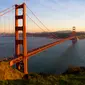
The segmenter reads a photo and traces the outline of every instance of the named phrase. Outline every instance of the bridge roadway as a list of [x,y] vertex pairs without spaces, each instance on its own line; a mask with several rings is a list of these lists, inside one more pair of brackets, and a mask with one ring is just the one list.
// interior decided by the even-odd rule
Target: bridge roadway
[[[72,37],[65,38],[61,40],[56,41],[46,45],[40,47],[32,50],[27,53],[27,58],[31,58],[30,57],[35,55],[45,50],[58,44],[60,44],[68,40],[70,40],[76,37],[74,36],[70,36]],[[12,66],[17,63],[23,60],[23,56],[21,56],[19,57],[14,59],[10,61],[10,66]]]

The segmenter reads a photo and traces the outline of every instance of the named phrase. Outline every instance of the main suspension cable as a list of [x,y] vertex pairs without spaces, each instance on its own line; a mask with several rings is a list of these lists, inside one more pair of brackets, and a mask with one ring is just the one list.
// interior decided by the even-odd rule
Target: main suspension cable
[[5,16],[3,15],[7,14],[13,10],[14,8],[11,9],[1,14],[0,15],[1,16]]
[[38,26],[42,31],[47,32],[41,28],[33,19],[26,14],[29,19],[35,24],[37,25],[35,26]]
[[13,5],[9,8],[7,8],[1,11],[0,10],[0,14],[6,11],[12,9],[10,8],[16,6],[14,5]]
[[[30,9],[29,8],[27,5],[25,6],[29,9],[27,10],[31,10],[30,11],[40,23],[50,32],[51,32],[43,23],[35,14],[36,13],[32,13],[34,12]],[[57,38],[55,34],[51,33],[53,37],[54,36],[56,38]]]

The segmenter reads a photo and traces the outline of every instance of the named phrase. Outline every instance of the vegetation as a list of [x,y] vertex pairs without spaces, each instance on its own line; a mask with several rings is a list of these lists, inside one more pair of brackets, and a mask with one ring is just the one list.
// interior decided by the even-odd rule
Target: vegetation
[[78,74],[74,75],[76,74],[69,74],[61,75],[63,74],[56,76],[58,75],[46,75],[34,74],[30,74],[30,78],[27,80],[22,79],[20,80],[6,80],[0,81],[0,85],[85,85],[85,73],[82,73]]
[[[13,69],[13,68],[9,66],[9,62],[0,62],[0,80],[10,80],[21,79],[22,78],[24,74],[15,69]],[[0,83],[0,85],[1,85],[1,84]]]
[[77,37],[80,39],[85,39],[85,35],[81,35]]
[[0,85],[85,85],[85,68],[83,67],[72,67],[72,66],[68,68],[68,69],[65,73],[58,75],[54,74],[50,74],[38,73],[40,74],[34,73],[30,73],[29,75],[25,75],[17,70],[10,67],[8,62],[0,62]]

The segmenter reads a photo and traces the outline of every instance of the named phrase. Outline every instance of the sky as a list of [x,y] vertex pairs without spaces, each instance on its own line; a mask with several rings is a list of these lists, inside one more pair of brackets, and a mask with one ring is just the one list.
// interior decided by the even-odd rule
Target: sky
[[[6,8],[9,7],[10,7],[15,4],[17,3],[18,4],[23,3],[25,1],[27,5],[37,16],[49,29],[51,31],[66,30],[72,30],[72,27],[75,26],[77,31],[85,31],[85,0],[1,0],[0,3],[0,11],[1,11]],[[35,24],[34,25],[32,21],[28,19],[28,23],[27,21],[28,25],[28,26],[26,27],[30,29],[27,29],[27,31],[34,32],[40,32],[40,30]],[[45,29],[33,16],[30,11],[27,10],[28,15],[38,23],[40,27],[42,27],[45,31]],[[11,20],[13,19],[9,20],[9,23]],[[6,30],[8,30],[7,27]],[[11,24],[12,26],[12,23]]]

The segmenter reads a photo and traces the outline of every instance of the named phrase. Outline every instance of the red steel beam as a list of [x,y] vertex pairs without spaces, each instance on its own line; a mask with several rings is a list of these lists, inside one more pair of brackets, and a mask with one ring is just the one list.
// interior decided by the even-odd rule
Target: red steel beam
[[60,44],[68,40],[70,40],[76,37],[70,37],[68,38],[67,38],[57,41],[54,42],[40,47],[33,50],[29,52],[28,52],[27,56],[31,57],[32,56],[45,50],[58,44]]
[[[57,41],[54,42],[40,47],[28,52],[27,57],[28,58],[37,54],[45,50],[58,44],[60,44],[68,40],[70,40],[76,37],[74,36],[72,37],[70,37]],[[17,63],[23,60],[23,57],[21,56],[17,58],[10,61],[10,66],[12,66]]]

